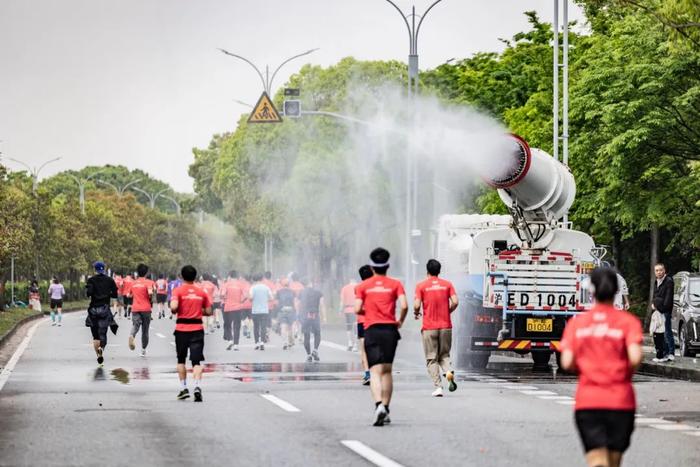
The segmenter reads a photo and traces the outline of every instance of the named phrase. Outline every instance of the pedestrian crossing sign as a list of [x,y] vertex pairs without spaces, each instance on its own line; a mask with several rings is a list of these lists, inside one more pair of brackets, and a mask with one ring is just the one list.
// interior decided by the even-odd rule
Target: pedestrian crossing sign
[[263,92],[248,119],[248,123],[279,123],[283,121],[281,117],[267,93],[268,92]]

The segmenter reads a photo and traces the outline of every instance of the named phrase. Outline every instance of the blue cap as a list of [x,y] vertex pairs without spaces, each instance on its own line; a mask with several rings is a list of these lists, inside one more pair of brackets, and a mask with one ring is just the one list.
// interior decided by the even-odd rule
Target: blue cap
[[100,272],[104,272],[105,270],[105,265],[102,261],[98,261],[94,263],[94,267],[95,271]]

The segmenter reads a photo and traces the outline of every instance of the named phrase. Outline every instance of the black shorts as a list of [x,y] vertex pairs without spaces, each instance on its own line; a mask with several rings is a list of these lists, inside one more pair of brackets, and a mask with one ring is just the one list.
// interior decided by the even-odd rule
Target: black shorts
[[240,311],[242,313],[241,318],[243,320],[248,319],[252,319],[252,309],[244,309]]
[[212,310],[220,310],[222,309],[221,302],[214,302],[212,305]]
[[63,306],[63,300],[61,299],[50,299],[50,308],[53,310],[57,308],[62,308]]
[[131,306],[133,303],[133,297],[129,297],[125,296],[123,297],[124,305],[125,306]]
[[165,304],[167,301],[167,294],[157,294],[156,297],[156,303],[161,304]]
[[190,332],[182,331],[174,331],[178,364],[185,364],[187,358],[188,352],[193,366],[198,365],[204,360],[205,360],[203,352],[204,346],[204,330]]
[[364,324],[362,323],[357,323],[357,338],[360,339],[364,338],[365,337]]
[[281,324],[292,325],[296,318],[296,313],[293,307],[282,307],[279,313],[279,321]]
[[374,324],[364,331],[364,345],[369,367],[379,364],[392,364],[394,360],[396,350],[400,336],[397,326],[390,324]]
[[630,444],[630,439],[634,429],[635,415],[635,411],[615,410],[577,410],[575,413],[575,420],[585,452],[599,448],[604,448],[622,453],[626,451]]

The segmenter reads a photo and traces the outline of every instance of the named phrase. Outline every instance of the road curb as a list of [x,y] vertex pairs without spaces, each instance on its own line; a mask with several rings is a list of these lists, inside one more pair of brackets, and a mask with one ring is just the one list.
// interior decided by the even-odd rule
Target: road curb
[[672,363],[666,364],[659,364],[647,362],[642,362],[638,371],[639,373],[644,374],[664,377],[673,379],[696,382],[700,382],[700,368],[688,368],[680,366],[676,366]]

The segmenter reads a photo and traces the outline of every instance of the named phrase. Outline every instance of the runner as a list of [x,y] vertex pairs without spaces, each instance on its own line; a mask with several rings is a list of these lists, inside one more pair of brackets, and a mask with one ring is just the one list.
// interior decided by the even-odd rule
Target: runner
[[203,354],[204,346],[204,328],[202,322],[202,316],[211,315],[211,303],[207,294],[193,283],[197,276],[197,271],[193,266],[187,265],[182,268],[181,275],[185,283],[173,290],[170,304],[173,313],[177,315],[176,325],[174,333],[176,345],[177,359],[177,368],[181,389],[177,397],[180,401],[189,398],[189,391],[187,387],[187,377],[186,362],[188,351],[191,362],[195,388],[194,393],[194,402],[203,402],[201,386],[201,382],[203,371],[201,363],[205,359]]
[[[277,302],[275,298],[276,294],[277,288],[276,284],[272,280],[272,274],[270,271],[266,271],[263,276],[262,282],[271,290],[273,297],[269,304],[269,314],[267,322],[267,327],[266,338],[270,338],[269,337],[270,330],[274,329],[277,334],[280,334],[278,320],[278,316]],[[264,342],[267,343],[267,340]]]
[[432,379],[435,388],[431,395],[435,397],[443,397],[442,381],[440,374],[441,369],[448,382],[448,388],[450,392],[455,391],[457,387],[450,361],[450,353],[452,342],[452,331],[451,314],[458,306],[458,298],[452,282],[438,278],[441,271],[441,265],[436,259],[430,259],[426,266],[428,277],[416,285],[414,307],[414,316],[417,321],[421,316],[421,306],[423,310],[423,322],[421,332],[423,346],[428,372]]
[[116,300],[113,300],[113,305],[112,312],[115,317],[120,317],[123,309],[123,297],[122,293],[123,283],[123,278],[120,274],[114,273],[112,277],[117,287],[118,292],[118,296]]
[[[212,276],[205,272],[202,276],[202,282],[198,285],[208,294],[209,300],[213,305],[214,300],[214,296],[218,293],[216,285],[212,281]],[[203,322],[205,330],[205,334],[214,333],[213,316],[203,316]]]
[[238,280],[243,292],[242,315],[241,314],[243,334],[245,338],[251,338],[251,334],[250,329],[253,325],[252,318],[252,303],[249,297],[249,293],[251,286],[250,282],[251,276],[240,275]]
[[258,274],[254,276],[254,285],[249,289],[248,296],[252,303],[252,315],[254,328],[255,350],[264,350],[264,344],[266,340],[267,321],[269,316],[269,303],[273,296],[272,291],[262,282],[263,274]]
[[[229,273],[228,281],[227,279],[222,290],[222,297],[224,304],[224,311],[223,315],[224,323],[224,331],[223,336],[225,341],[228,343],[227,350],[233,348],[234,352],[239,350],[239,344],[241,327],[243,316],[243,303],[245,299],[243,285],[239,278],[238,272],[232,269]],[[233,331],[230,329],[233,325]]]
[[212,305],[212,316],[218,330],[221,328],[222,318],[222,305],[221,290],[223,286],[223,281],[218,278],[217,275],[212,275],[212,281],[216,287],[214,297],[214,301]]
[[280,309],[279,314],[279,321],[281,329],[281,334],[283,341],[283,350],[290,349],[294,344],[293,326],[296,319],[295,300],[294,292],[289,287],[289,281],[284,277],[280,282],[280,287],[276,294],[277,301]]
[[[371,267],[375,275],[356,286],[356,298],[355,313],[365,313],[365,339],[364,343],[371,375],[370,384],[372,396],[375,403],[374,419],[373,426],[381,426],[390,422],[389,407],[393,390],[392,366],[400,334],[398,330],[402,326],[407,314],[408,307],[403,286],[400,281],[386,276],[389,265],[390,254],[385,248],[377,248],[370,253]],[[395,313],[397,301],[400,308],[400,317],[397,322]]]
[[[304,337],[304,345],[307,355],[306,362],[320,361],[318,350],[321,339],[321,320],[326,321],[326,311],[322,293],[314,287],[313,283],[309,280],[299,296],[300,306],[300,317],[302,321],[302,330]],[[314,336],[314,348],[311,352],[310,339],[311,332]]]
[[579,376],[575,405],[575,420],[585,452],[586,460],[589,466],[619,466],[624,452],[629,447],[635,421],[636,401],[632,380],[633,373],[642,361],[642,327],[638,318],[626,311],[615,308],[614,300],[619,288],[615,271],[609,268],[596,268],[591,274],[591,287],[595,301],[593,306],[588,312],[579,314],[567,322],[561,342],[561,365],[563,369],[577,372]]
[[93,345],[97,358],[98,365],[103,365],[104,359],[103,355],[107,344],[107,330],[111,327],[115,335],[117,331],[117,327],[110,309],[110,299],[117,297],[117,288],[113,279],[105,275],[105,264],[99,260],[94,265],[96,274],[88,278],[86,284],[86,294],[90,299],[90,303],[88,307],[88,314],[85,323],[87,327],[90,327],[93,339]]
[[302,330],[301,322],[301,318],[299,314],[299,296],[304,287],[302,283],[299,280],[297,273],[293,272],[289,275],[290,281],[289,288],[294,292],[295,296],[295,308],[297,312],[295,318],[293,325],[294,338],[300,342],[303,342]]
[[156,298],[156,302],[158,313],[158,319],[161,319],[165,317],[165,310],[167,305],[168,297],[168,281],[163,274],[159,274],[158,279],[155,283]]
[[50,302],[50,307],[51,311],[50,314],[52,322],[52,326],[56,325],[60,327],[61,326],[63,301],[66,293],[64,287],[60,282],[58,278],[54,278],[52,283],[49,287],[48,291]]
[[152,303],[151,298],[155,288],[154,282],[146,277],[149,268],[144,264],[138,264],[137,269],[138,278],[131,286],[129,295],[132,306],[132,329],[129,338],[128,345],[132,352],[135,348],[135,336],[141,328],[141,341],[142,347],[141,354],[142,358],[146,356],[146,351],[149,341],[149,331],[151,319]]
[[[362,366],[364,371],[362,382],[363,385],[370,385],[370,373],[367,360],[367,356],[364,345],[364,327],[365,317],[364,313],[357,314],[357,326],[358,346],[360,354]],[[361,281],[365,281],[373,276],[372,268],[368,265],[363,265],[358,271]]]
[[347,351],[357,351],[356,334],[357,324],[356,315],[354,312],[355,300],[355,287],[357,283],[352,277],[349,282],[341,289],[340,296],[340,312],[344,317],[348,344]]
[[123,286],[122,291],[124,299],[124,316],[128,319],[130,319],[132,310],[133,299],[131,296],[131,288],[134,282],[133,274],[128,273],[123,281]]
[[[179,274],[176,276],[172,275],[169,277],[167,293],[167,299],[168,305],[172,298],[172,291],[176,288],[183,284]],[[170,311],[170,318],[172,321],[174,314],[171,308]]]

